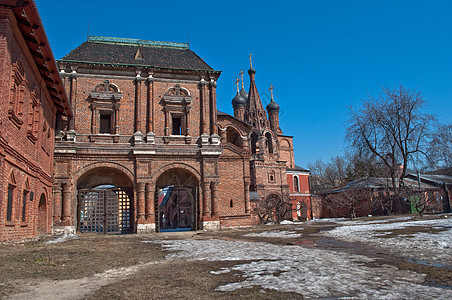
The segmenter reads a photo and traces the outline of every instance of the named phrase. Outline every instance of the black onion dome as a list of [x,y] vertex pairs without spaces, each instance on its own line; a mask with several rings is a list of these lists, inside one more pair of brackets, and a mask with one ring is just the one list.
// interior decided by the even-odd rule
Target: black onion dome
[[240,94],[245,100],[248,99],[248,94],[242,86],[241,92],[240,90]]
[[241,94],[237,92],[236,96],[233,98],[232,103],[232,104],[234,108],[240,105],[246,105],[246,101],[245,98],[244,98],[240,95]]
[[257,73],[256,72],[256,71],[252,66],[248,71],[249,75]]
[[279,111],[280,107],[277,103],[273,101],[273,98],[269,104],[268,104],[266,108],[267,108],[267,111]]

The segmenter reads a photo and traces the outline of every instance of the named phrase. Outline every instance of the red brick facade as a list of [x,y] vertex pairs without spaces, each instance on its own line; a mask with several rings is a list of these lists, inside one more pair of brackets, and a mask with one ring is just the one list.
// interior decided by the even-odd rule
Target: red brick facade
[[[303,193],[291,190],[290,175],[286,170],[295,168],[292,137],[284,135],[279,127],[279,106],[273,101],[264,111],[254,79],[256,71],[250,68],[250,92],[237,108],[238,115],[234,117],[216,110],[216,81],[221,73],[212,69],[184,44],[93,37],[59,61],[57,66],[53,58],[33,1],[23,2],[25,7],[16,7],[16,1],[2,1],[0,8],[1,54],[0,109],[0,241],[35,237],[40,233],[80,231],[84,232],[125,233],[134,232],[211,229],[234,226],[248,226],[256,222],[252,211],[260,202],[272,196],[306,203],[310,188],[303,187]],[[310,174],[298,174],[304,178]]]
[[309,171],[305,170],[289,169],[287,172],[287,181],[289,185],[290,195],[290,201],[292,205],[292,219],[302,221],[314,219],[313,218],[312,200],[311,198],[309,182]]
[[[41,233],[50,233],[52,228],[52,202],[53,154],[55,132],[54,127],[56,115],[61,113],[70,114],[66,97],[60,81],[55,63],[33,1],[27,2],[24,7],[16,7],[16,1],[2,1],[0,7],[0,82],[0,241],[32,238]],[[66,106],[65,110],[61,105]]]

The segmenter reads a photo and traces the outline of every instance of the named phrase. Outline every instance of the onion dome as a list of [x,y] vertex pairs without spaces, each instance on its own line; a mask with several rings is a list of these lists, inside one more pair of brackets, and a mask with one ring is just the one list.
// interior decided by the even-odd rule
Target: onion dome
[[280,106],[275,102],[274,102],[273,98],[272,98],[270,103],[268,104],[266,108],[268,112],[273,111],[278,111],[280,110]]
[[249,75],[257,73],[256,72],[256,71],[253,67],[249,67],[251,68],[248,70]]
[[242,89],[240,90],[240,94],[246,101],[248,98],[248,94],[243,87],[242,85]]
[[246,99],[243,97],[241,95],[238,91],[235,97],[234,97],[232,101],[232,105],[234,108],[241,105],[245,106],[246,104]]

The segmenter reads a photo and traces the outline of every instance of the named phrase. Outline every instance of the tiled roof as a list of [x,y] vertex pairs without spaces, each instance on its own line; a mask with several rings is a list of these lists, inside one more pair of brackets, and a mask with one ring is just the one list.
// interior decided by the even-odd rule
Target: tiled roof
[[147,66],[161,68],[193,70],[203,70],[212,71],[214,70],[195,53],[189,49],[187,44],[163,42],[145,41],[130,39],[95,37],[91,37],[86,41],[61,59],[61,61],[70,61],[107,64],[134,65]]

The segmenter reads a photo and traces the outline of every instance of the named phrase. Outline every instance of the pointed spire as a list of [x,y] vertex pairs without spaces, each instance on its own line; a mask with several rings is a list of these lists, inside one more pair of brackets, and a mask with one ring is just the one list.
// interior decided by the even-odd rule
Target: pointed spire
[[252,67],[252,54],[249,54],[250,68],[248,71],[248,72],[250,75],[250,77],[252,73],[256,73],[255,69]]
[[248,72],[250,76],[250,86],[248,95],[246,111],[245,116],[245,121],[252,125],[260,131],[266,128],[268,124],[267,115],[265,111],[258,92],[255,81],[255,75],[256,71],[252,68],[251,53],[249,57],[250,59],[250,65],[251,67]]

